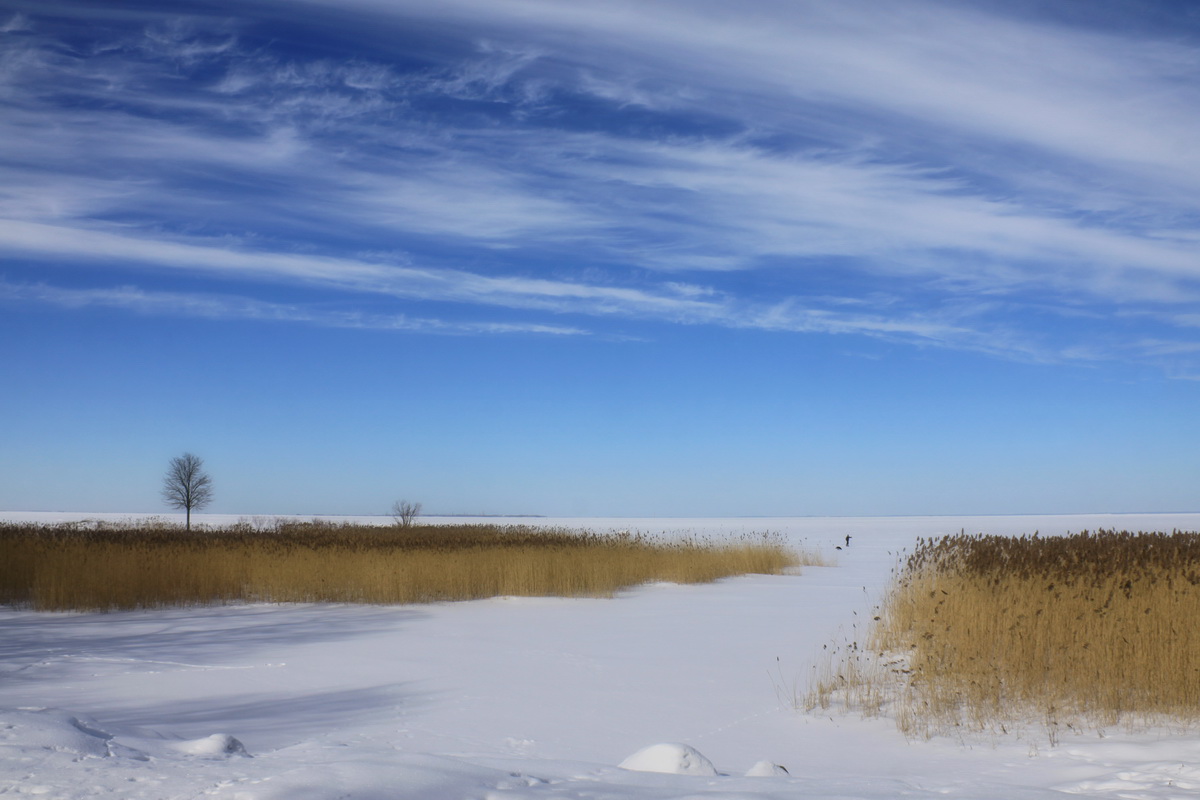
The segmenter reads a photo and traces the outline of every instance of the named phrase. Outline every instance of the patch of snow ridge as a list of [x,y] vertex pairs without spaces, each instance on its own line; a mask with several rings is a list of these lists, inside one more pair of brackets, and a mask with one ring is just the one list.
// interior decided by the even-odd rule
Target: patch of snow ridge
[[238,739],[230,735],[217,733],[202,738],[177,742],[172,744],[173,749],[191,755],[217,757],[240,756],[250,757],[244,746]]
[[711,761],[694,748],[686,744],[674,743],[660,743],[643,748],[622,761],[619,766],[624,769],[636,771],[701,776],[716,776],[718,773]]
[[100,729],[97,723],[88,717],[78,716],[57,709],[29,707],[6,713],[0,724],[0,747],[39,749],[78,756],[109,757],[111,735]]
[[767,760],[763,760],[755,763],[745,774],[746,777],[770,777],[790,774],[786,768]]

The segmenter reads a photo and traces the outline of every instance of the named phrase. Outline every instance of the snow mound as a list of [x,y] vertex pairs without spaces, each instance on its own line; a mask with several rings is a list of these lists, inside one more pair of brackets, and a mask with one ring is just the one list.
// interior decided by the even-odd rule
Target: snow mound
[[718,774],[713,764],[698,751],[689,745],[676,743],[660,743],[643,748],[621,762],[619,766],[624,769],[636,771],[701,776],[714,776]]
[[784,767],[767,760],[763,760],[755,763],[745,774],[746,777],[766,777],[784,775],[789,775],[788,770]]
[[231,735],[218,733],[202,738],[172,743],[172,749],[191,755],[204,756],[249,756],[243,744],[237,739]]
[[99,728],[93,720],[56,709],[38,709],[25,708],[17,710],[0,710],[0,747],[11,747],[47,750],[81,756],[106,757],[110,755],[110,741],[114,737]]

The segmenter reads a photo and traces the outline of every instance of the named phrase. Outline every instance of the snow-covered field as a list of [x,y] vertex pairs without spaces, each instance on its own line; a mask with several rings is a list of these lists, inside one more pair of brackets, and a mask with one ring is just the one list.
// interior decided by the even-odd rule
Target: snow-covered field
[[[1052,534],[1089,528],[1200,529],[1200,514],[1013,517],[509,520],[580,527],[719,534],[771,530],[832,557],[837,565],[786,576],[748,576],[700,586],[650,585],[611,600],[507,598],[433,606],[253,605],[102,614],[49,614],[0,609],[0,794],[52,797],[365,799],[724,798],[1045,798],[1067,794],[1119,798],[1184,798],[1200,793],[1200,736],[1175,732],[1065,736],[1055,749],[1037,739],[907,741],[890,721],[797,713],[790,706],[795,685],[802,686],[827,645],[861,636],[901,550],[919,537],[966,531]],[[0,514],[0,519],[95,518],[108,515]]]

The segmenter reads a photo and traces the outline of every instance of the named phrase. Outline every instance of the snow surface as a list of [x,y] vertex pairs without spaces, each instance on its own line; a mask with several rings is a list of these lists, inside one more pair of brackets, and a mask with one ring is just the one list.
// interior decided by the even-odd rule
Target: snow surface
[[[901,552],[919,537],[966,531],[1054,534],[1086,528],[1200,529],[1200,514],[1027,517],[670,520],[558,519],[507,520],[536,524],[708,535],[770,530],[835,559],[837,566],[803,569],[800,575],[741,577],[701,586],[650,584],[612,599],[508,598],[430,606],[246,605],[134,612],[52,614],[0,608],[0,794],[66,798],[150,798],[495,800],[721,798],[1005,798],[1094,797],[1162,799],[1192,797],[1200,790],[1200,737],[1172,731],[1063,735],[1058,748],[1036,738],[906,740],[889,720],[795,712],[790,705],[827,645],[861,637]],[[96,519],[102,515],[0,514],[0,519]]]

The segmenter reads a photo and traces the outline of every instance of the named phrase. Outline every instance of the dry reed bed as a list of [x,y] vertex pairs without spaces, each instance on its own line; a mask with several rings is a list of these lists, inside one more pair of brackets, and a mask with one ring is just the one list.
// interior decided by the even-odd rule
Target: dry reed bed
[[865,648],[853,642],[809,698],[809,705],[826,705],[836,692],[861,710],[893,713],[905,732],[927,735],[963,728],[1004,733],[1032,722],[1043,727],[1053,743],[1067,729],[1200,723],[1200,534],[1101,531],[1060,537],[959,535],[920,541],[897,575]]
[[777,573],[800,560],[777,536],[757,535],[734,541],[656,538],[638,534],[603,535],[584,531],[491,525],[388,527],[281,522],[269,530],[257,530],[248,525],[189,533],[165,524],[110,526],[0,524],[0,604],[55,611],[121,609],[250,601],[295,602],[415,603],[472,599],[504,595],[609,596],[620,589],[652,581],[703,582],[744,573]]

